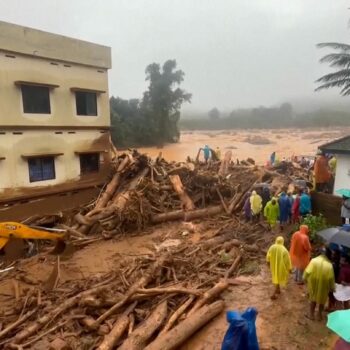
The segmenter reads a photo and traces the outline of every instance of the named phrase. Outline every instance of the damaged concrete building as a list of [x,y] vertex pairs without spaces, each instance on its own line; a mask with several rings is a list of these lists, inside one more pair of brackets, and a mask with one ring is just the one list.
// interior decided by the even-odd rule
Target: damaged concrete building
[[[74,200],[74,194],[78,191],[93,189],[104,182],[109,169],[110,153],[110,119],[108,85],[108,71],[111,67],[111,49],[108,47],[12,24],[0,21],[0,174],[0,202],[8,207],[13,202],[21,201],[25,203],[29,199],[70,193],[70,200]],[[96,195],[88,191],[87,195]]]

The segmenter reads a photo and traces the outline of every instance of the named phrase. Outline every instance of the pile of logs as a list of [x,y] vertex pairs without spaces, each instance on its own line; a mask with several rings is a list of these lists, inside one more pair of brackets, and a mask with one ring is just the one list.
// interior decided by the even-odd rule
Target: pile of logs
[[[231,161],[232,153],[227,153],[222,161],[209,164],[179,163],[169,163],[159,157],[154,161],[136,152],[121,154],[114,164],[114,169],[110,179],[95,202],[81,209],[72,216],[37,218],[33,223],[46,224],[51,220],[61,220],[61,226],[67,230],[73,243],[80,246],[98,239],[110,238],[118,234],[143,229],[148,225],[175,220],[209,220],[210,216],[220,214],[220,220],[214,221],[217,229],[211,237],[194,244],[184,239],[179,246],[170,248],[165,246],[152,254],[137,256],[121,256],[114,272],[103,277],[60,284],[50,291],[46,291],[37,286],[31,288],[25,296],[17,298],[16,307],[3,308],[0,314],[0,348],[16,349],[35,348],[97,349],[101,350],[114,349],[128,350],[139,349],[175,349],[199,329],[222,311],[225,307],[220,295],[234,282],[234,277],[247,269],[248,263],[258,260],[265,255],[266,246],[271,240],[267,239],[267,231],[263,224],[246,224],[240,221],[239,217],[245,198],[245,194],[261,183],[270,185],[272,193],[279,191],[293,181],[293,177],[253,165],[238,165]],[[14,269],[8,272],[8,278],[15,278],[18,271]]]
[[159,157],[155,161],[135,151],[123,154],[116,159],[112,176],[95,202],[91,205],[82,209],[75,217],[68,230],[74,238],[82,240],[87,235],[102,234],[106,237],[111,237],[117,234],[129,231],[140,231],[150,224],[179,220],[189,221],[204,218],[221,213],[231,216],[240,212],[244,203],[245,194],[257,184],[262,182],[272,185],[272,191],[276,193],[293,181],[291,177],[253,165],[241,166],[231,161],[232,153],[228,151],[222,162],[215,162],[208,165],[204,164],[184,163],[170,163]]
[[52,343],[63,341],[68,349],[119,349],[123,350],[144,349],[175,349],[199,329],[224,310],[224,303],[220,298],[221,293],[225,291],[251,254],[256,258],[260,251],[260,247],[246,242],[257,242],[264,229],[258,225],[252,230],[254,237],[249,234],[246,226],[231,218],[210,238],[195,244],[184,241],[176,248],[165,248],[157,253],[147,255],[122,257],[114,272],[101,278],[64,283],[57,288],[49,292],[42,290],[37,286],[29,290],[26,295],[18,299],[14,308],[3,309],[0,315],[0,322],[3,326],[0,332],[0,347],[7,349],[23,349],[35,346],[49,349]]

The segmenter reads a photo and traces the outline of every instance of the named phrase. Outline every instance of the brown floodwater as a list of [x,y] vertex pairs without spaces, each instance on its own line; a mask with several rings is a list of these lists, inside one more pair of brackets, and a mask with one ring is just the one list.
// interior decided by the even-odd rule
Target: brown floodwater
[[[241,160],[251,157],[259,164],[265,164],[272,152],[276,150],[277,156],[280,160],[283,157],[289,158],[293,155],[304,155],[311,156],[316,153],[318,146],[337,138],[342,137],[350,133],[350,128],[324,128],[320,129],[303,129],[259,130],[255,129],[249,130],[198,131],[182,131],[180,142],[175,144],[168,144],[161,148],[153,147],[149,147],[139,148],[140,151],[146,153],[152,157],[156,157],[161,151],[163,157],[170,161],[185,161],[187,156],[195,158],[199,148],[207,145],[213,149],[220,147],[222,155],[228,150],[231,150],[233,154],[233,160],[237,158]],[[264,144],[253,144],[259,142]]]

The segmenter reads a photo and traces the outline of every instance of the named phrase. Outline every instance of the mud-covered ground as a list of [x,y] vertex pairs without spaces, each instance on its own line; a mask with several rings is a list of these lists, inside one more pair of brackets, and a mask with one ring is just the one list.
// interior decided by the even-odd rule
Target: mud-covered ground
[[[304,287],[297,286],[292,280],[277,301],[270,301],[271,290],[270,275],[262,256],[260,261],[253,261],[255,275],[243,276],[239,277],[237,285],[231,285],[223,295],[228,310],[243,310],[248,307],[256,307],[259,312],[257,323],[257,331],[261,349],[289,350],[300,349],[329,349],[328,344],[332,341],[330,333],[325,326],[325,322],[312,322],[303,317],[307,309],[307,301]],[[127,236],[121,240],[112,240],[96,242],[74,253],[72,257],[67,260],[62,259],[60,283],[70,280],[78,280],[115,270],[119,259],[126,255],[134,256],[151,253],[163,241],[169,238],[197,242],[215,229],[207,226],[205,222],[197,223],[195,232],[183,237],[184,228],[181,222],[156,226],[143,234],[135,236]],[[54,266],[56,258],[51,255],[42,254],[20,261],[20,275],[25,276],[24,281],[19,283],[19,293],[27,293],[32,286],[43,283],[48,277]],[[227,327],[224,313],[223,313],[192,337],[181,349],[186,350],[215,350],[221,348],[221,343]],[[11,307],[15,307],[13,280],[2,274],[0,278],[0,309]],[[275,233],[266,232],[266,239],[272,243],[274,239]],[[48,343],[44,341],[40,344],[35,345],[35,349],[45,349]]]
[[268,159],[270,154],[275,151],[280,159],[283,157],[289,158],[293,155],[305,155],[310,156],[315,155],[318,146],[349,134],[350,128],[324,128],[322,129],[291,129],[259,130],[255,129],[247,130],[198,131],[182,131],[181,138],[179,143],[166,145],[162,148],[151,147],[147,148],[141,148],[140,150],[152,156],[157,156],[160,151],[167,160],[184,161],[187,156],[195,158],[199,148],[207,144],[212,148],[220,147],[222,154],[227,150],[231,148],[233,155],[233,159],[246,159],[249,157],[253,158],[258,164],[265,164]]

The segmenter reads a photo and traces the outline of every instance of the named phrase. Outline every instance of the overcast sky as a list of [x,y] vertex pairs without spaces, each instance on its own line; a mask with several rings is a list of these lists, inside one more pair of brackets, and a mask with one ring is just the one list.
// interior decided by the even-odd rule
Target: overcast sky
[[342,102],[335,91],[314,93],[314,80],[329,69],[317,62],[325,51],[314,47],[319,42],[336,41],[349,43],[350,30],[348,24],[350,16],[348,0],[122,0],[0,0],[0,19],[6,21],[111,46],[113,58],[113,68],[109,74],[110,94],[124,98],[140,97],[146,87],[144,69],[151,62],[163,63],[166,59],[176,59],[179,67],[186,73],[184,88],[193,94],[191,108],[205,110],[215,106],[221,109],[262,105],[271,105],[285,101],[312,98],[321,101],[333,98],[338,102]]

